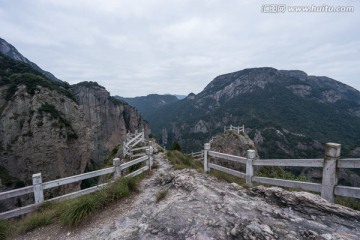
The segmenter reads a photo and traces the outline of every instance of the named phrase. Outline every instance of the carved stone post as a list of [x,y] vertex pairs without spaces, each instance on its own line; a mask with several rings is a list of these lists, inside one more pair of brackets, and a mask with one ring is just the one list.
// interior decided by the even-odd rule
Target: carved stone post
[[38,174],[33,174],[32,177],[33,189],[34,193],[35,203],[37,205],[41,204],[44,200],[43,188],[42,183],[42,178],[41,173],[36,173]]
[[119,158],[115,158],[114,160],[113,158],[113,165],[115,170],[114,175],[114,180],[115,180],[121,177],[121,162]]
[[323,173],[322,184],[321,193],[321,197],[332,203],[336,202],[335,201],[334,189],[337,184],[338,179],[337,170],[337,160],[339,159],[341,150],[341,145],[336,143],[327,143],[325,146],[325,153],[324,160]]
[[255,150],[247,150],[247,154],[246,171],[246,183],[248,186],[252,186],[253,168],[253,159],[255,158],[255,154],[256,154]]
[[205,143],[204,146],[204,172],[209,172],[210,168],[209,170],[208,157],[208,152],[210,149],[210,143]]
[[146,154],[148,155],[148,159],[147,164],[149,168],[150,171],[153,164],[153,150],[152,143],[153,142],[149,141],[149,146],[150,144],[149,148],[146,149]]

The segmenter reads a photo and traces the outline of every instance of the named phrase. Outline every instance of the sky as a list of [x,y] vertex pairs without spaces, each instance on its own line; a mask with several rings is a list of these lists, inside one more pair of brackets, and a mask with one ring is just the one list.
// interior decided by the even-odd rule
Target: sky
[[[95,81],[106,88],[111,94],[126,97],[143,96],[152,93],[162,94],[166,93],[187,95],[191,92],[198,93],[218,75],[254,67],[272,67],[285,70],[302,70],[310,75],[325,76],[335,79],[360,90],[360,1],[356,0],[229,0],[30,0],[0,0],[0,36],[18,49],[20,53],[57,77],[72,84],[84,81]],[[355,12],[290,12],[292,6],[312,6],[352,6]]]

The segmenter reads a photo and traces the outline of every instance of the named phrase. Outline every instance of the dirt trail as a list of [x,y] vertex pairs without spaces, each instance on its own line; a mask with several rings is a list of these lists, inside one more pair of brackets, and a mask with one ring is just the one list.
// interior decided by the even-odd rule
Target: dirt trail
[[[142,181],[140,192],[129,199],[119,202],[117,205],[103,211],[88,224],[75,230],[62,229],[59,225],[54,225],[33,231],[18,239],[162,239],[360,239],[360,212],[354,211],[338,205],[329,204],[318,196],[309,193],[299,192],[290,192],[277,188],[268,188],[260,187],[248,190],[234,183],[231,184],[219,181],[210,175],[188,169],[173,171],[164,154],[160,153],[153,157],[158,167],[154,170],[152,175]],[[156,203],[156,193],[168,190],[166,198]]]

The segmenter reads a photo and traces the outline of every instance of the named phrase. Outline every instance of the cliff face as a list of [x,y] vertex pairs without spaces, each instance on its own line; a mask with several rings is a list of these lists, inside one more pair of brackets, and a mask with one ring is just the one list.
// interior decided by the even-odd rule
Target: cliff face
[[[0,80],[0,167],[2,184],[9,188],[31,184],[31,174],[42,172],[43,181],[55,179],[77,174],[83,173],[88,165],[99,166],[104,165],[104,161],[111,151],[124,141],[127,131],[144,128],[147,134],[151,133],[148,124],[144,122],[134,107],[112,98],[104,88],[94,83],[82,83],[72,86],[64,84],[53,83],[39,75],[24,73],[12,73],[13,69],[9,66],[9,74],[3,73]],[[1,64],[9,59],[0,56]]]
[[87,136],[86,142],[88,143],[88,147],[93,150],[93,154],[89,158],[98,161],[95,159],[104,159],[109,152],[109,148],[111,150],[116,146],[122,143],[125,139],[128,131],[134,132],[136,129],[140,130],[144,128],[146,135],[150,134],[151,131],[147,123],[143,121],[140,115],[135,108],[123,102],[117,100],[110,96],[108,91],[99,86],[87,87],[80,84],[74,86],[73,90],[81,111],[84,115],[83,123],[86,129],[85,131]]

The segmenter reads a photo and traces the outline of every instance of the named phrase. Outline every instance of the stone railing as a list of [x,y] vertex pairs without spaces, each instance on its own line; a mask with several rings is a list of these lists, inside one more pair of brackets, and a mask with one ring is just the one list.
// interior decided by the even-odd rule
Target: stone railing
[[0,213],[0,219],[7,219],[29,213],[35,211],[36,209],[41,203],[49,201],[59,201],[76,197],[98,191],[105,187],[108,183],[101,184],[93,187],[88,188],[46,200],[44,198],[44,190],[81,181],[82,180],[105,175],[108,174],[113,174],[113,179],[117,179],[121,177],[122,171],[138,163],[146,162],[146,166],[128,174],[123,177],[133,177],[147,170],[151,170],[153,160],[152,156],[153,152],[152,146],[149,146],[146,150],[147,155],[141,157],[125,163],[120,164],[120,159],[118,158],[113,159],[113,166],[108,168],[59,179],[43,183],[42,180],[41,173],[33,174],[32,179],[33,185],[9,191],[5,192],[0,192],[0,200],[3,200],[28,194],[33,194],[34,196],[35,203],[8,211]]
[[200,151],[198,152],[194,152],[187,154],[189,156],[195,159],[202,159],[204,156],[204,151]]
[[231,125],[229,127],[225,126],[224,127],[224,133],[227,131],[232,131],[237,133],[238,135],[240,132],[244,132],[245,130],[244,126],[245,125],[236,127]]
[[131,157],[134,157],[133,154],[134,151],[141,150],[139,148],[135,150],[133,148],[138,144],[142,142],[143,144],[145,140],[145,134],[143,129],[140,133],[137,131],[134,132],[136,133],[127,133],[126,140],[123,144],[123,155],[124,157],[127,155]]
[[[298,188],[314,192],[319,192],[323,198],[330,202],[335,203],[335,196],[340,196],[356,198],[360,198],[360,188],[354,187],[342,186],[337,184],[338,175],[338,168],[360,168],[360,158],[344,159],[340,159],[340,155],[341,145],[334,143],[327,143],[325,146],[325,155],[323,159],[255,159],[256,154],[254,150],[247,150],[247,158],[216,152],[210,150],[210,143],[204,143],[204,171],[209,172],[211,168],[242,178],[246,179],[247,185],[252,186],[253,182],[292,188]],[[304,182],[255,176],[254,173],[254,166],[281,166],[304,167],[316,167],[323,168],[322,180],[322,184],[316,183]],[[246,165],[246,173],[221,166],[210,162],[210,157],[214,157],[231,161]]]

